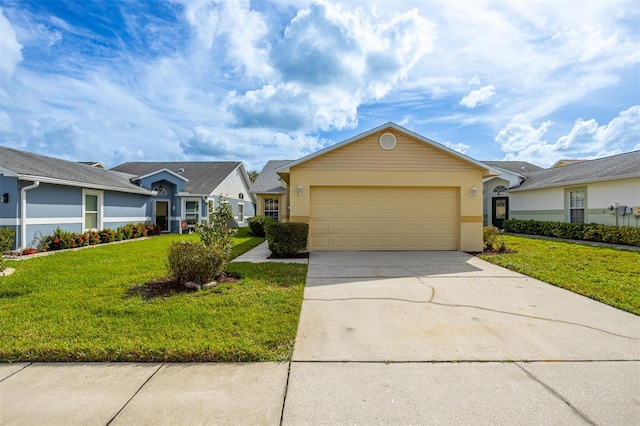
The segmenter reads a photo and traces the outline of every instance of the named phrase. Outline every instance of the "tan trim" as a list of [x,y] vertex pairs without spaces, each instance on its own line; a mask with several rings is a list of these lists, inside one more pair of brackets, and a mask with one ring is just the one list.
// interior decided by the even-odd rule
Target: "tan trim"
[[308,216],[290,216],[289,221],[292,222],[308,222],[310,221],[310,217]]
[[460,222],[465,223],[482,223],[485,221],[484,220],[483,216],[460,216]]

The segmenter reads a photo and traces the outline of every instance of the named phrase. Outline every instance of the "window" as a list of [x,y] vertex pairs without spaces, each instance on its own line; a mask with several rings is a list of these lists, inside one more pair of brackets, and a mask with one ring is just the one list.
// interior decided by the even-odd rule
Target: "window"
[[582,190],[578,190],[574,191],[569,191],[569,219],[570,223],[584,223],[585,215],[585,192]]
[[194,225],[198,223],[199,216],[198,211],[199,213],[199,201],[185,201],[185,218],[188,225]]
[[239,193],[238,198],[242,200],[243,198],[244,200],[244,195],[243,193]]
[[97,230],[102,228],[102,220],[101,216],[102,208],[102,193],[98,191],[83,190],[83,209],[84,231]]
[[507,188],[501,184],[493,189],[493,192],[498,194],[499,195],[503,192],[507,191]]
[[244,222],[244,205],[242,204],[238,204],[238,216],[237,214],[238,222],[240,223]]
[[264,215],[273,219],[278,220],[279,218],[279,202],[278,198],[266,198],[264,201]]

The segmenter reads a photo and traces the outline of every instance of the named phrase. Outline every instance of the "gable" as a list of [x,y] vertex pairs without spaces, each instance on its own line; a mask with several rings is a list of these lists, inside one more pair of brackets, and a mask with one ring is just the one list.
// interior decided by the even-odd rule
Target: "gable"
[[[446,152],[437,149],[415,138],[391,128],[385,128],[306,161],[294,166],[295,170],[313,170],[336,171],[352,170],[357,171],[424,171],[447,172],[459,172],[477,170],[477,168]],[[385,150],[379,144],[380,136],[385,133],[393,133],[397,141],[394,149]]]

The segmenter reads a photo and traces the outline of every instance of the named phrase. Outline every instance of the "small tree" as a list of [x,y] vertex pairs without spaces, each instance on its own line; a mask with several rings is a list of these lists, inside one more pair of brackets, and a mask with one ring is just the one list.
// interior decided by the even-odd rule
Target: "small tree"
[[206,224],[201,224],[196,227],[199,234],[201,242],[207,246],[213,246],[218,248],[228,257],[231,252],[231,238],[235,233],[235,229],[230,226],[234,220],[233,210],[226,197],[219,195],[219,207],[215,209],[212,201],[208,201],[209,222]]

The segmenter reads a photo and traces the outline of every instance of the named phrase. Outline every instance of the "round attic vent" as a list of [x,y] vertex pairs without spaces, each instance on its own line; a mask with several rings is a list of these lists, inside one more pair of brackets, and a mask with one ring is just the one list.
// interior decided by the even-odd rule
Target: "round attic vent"
[[379,143],[382,148],[386,150],[390,150],[394,148],[396,145],[397,141],[395,135],[387,132],[382,134],[379,139]]

